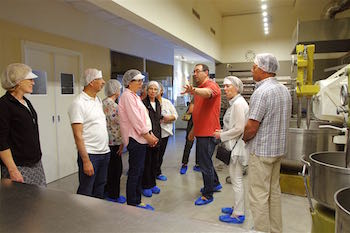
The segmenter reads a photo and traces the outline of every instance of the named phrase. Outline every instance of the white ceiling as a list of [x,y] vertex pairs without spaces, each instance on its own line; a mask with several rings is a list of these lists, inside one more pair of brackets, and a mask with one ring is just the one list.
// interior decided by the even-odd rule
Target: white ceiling
[[[79,11],[91,14],[107,22],[112,24],[121,29],[127,30],[150,39],[167,47],[174,49],[174,53],[175,59],[178,59],[189,62],[212,62],[200,55],[187,49],[177,45],[174,43],[156,34],[142,28],[122,18],[112,14],[84,0],[58,0],[65,2]],[[262,2],[267,2],[269,9],[269,15],[283,8],[292,10],[296,7],[302,7],[306,5],[312,6],[315,4],[320,4],[324,5],[324,9],[328,8],[335,0],[258,0],[200,0],[202,4],[209,4],[214,6],[220,13],[223,17],[262,13],[261,6]],[[324,12],[320,12],[320,16],[325,13],[325,9]]]

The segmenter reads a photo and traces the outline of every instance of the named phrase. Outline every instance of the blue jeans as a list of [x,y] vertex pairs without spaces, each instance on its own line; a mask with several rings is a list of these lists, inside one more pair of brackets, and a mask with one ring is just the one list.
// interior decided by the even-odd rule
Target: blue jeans
[[79,194],[100,198],[104,198],[104,188],[106,183],[107,177],[108,166],[110,158],[110,152],[104,154],[89,154],[89,157],[94,169],[94,175],[89,176],[84,173],[83,166],[83,162],[78,152],[79,180],[79,186],[77,192]]
[[147,144],[141,144],[136,141],[133,138],[129,137],[129,143],[127,147],[129,154],[129,168],[127,182],[126,192],[127,200],[127,204],[135,206],[141,203],[141,194],[142,178],[146,153]]
[[213,188],[220,184],[218,178],[217,174],[214,168],[212,160],[212,156],[214,152],[216,144],[215,145],[214,138],[212,137],[196,137],[197,142],[196,143],[196,152],[198,159],[199,165],[202,173],[204,185],[204,190],[203,195],[207,198],[212,198],[213,196]]

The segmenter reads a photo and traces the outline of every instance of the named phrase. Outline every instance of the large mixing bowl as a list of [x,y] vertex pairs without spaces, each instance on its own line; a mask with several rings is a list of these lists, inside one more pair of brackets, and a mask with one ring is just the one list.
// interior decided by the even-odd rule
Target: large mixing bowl
[[[311,121],[310,127],[311,128],[307,129],[305,121],[302,121],[301,128],[297,128],[296,120],[290,120],[290,127],[288,133],[287,154],[283,159],[282,164],[289,164],[297,166],[301,165],[300,160],[304,155],[309,155],[318,151],[338,151],[343,149],[333,143],[333,137],[339,134],[339,130],[324,128],[320,129],[318,126],[326,123],[319,121]],[[309,160],[308,156],[305,160]]]
[[334,194],[340,189],[350,186],[350,168],[345,167],[345,152],[316,152],[309,156],[311,166],[310,173],[310,182],[313,198],[321,204],[331,209],[335,209]]
[[336,226],[335,227],[336,233],[349,233],[350,231],[350,187],[347,187],[336,192],[334,196],[334,200],[336,204],[336,217],[335,222]]

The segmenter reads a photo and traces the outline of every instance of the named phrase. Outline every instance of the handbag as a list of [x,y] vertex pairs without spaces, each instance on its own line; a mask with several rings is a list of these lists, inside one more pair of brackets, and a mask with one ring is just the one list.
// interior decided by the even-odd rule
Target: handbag
[[232,150],[227,150],[224,145],[225,144],[221,143],[219,144],[217,149],[216,158],[218,159],[227,165],[229,165],[231,157],[231,153],[233,149],[234,149],[238,141],[238,139],[232,149]]

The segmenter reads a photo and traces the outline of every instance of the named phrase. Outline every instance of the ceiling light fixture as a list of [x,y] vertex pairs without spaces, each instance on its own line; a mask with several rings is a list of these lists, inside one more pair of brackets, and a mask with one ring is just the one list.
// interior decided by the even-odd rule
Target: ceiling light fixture
[[263,17],[266,17],[267,16],[267,12],[265,11],[262,13]]
[[268,27],[268,23],[266,22],[264,22],[264,27]]
[[268,9],[267,8],[267,4],[263,4],[262,6],[261,4],[261,9],[264,10]]

